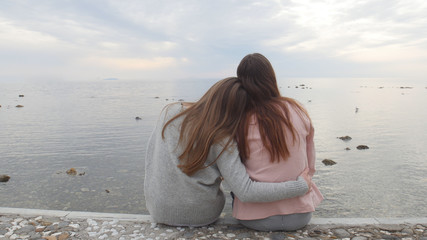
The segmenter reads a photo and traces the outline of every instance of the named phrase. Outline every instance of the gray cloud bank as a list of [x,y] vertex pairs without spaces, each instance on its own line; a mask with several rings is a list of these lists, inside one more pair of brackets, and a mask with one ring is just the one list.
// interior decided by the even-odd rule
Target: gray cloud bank
[[135,79],[221,78],[235,74],[235,69],[242,56],[252,52],[261,52],[270,59],[280,77],[382,77],[421,78],[427,76],[427,2],[422,0],[356,1],[345,0],[317,1],[266,1],[202,1],[190,0],[176,1],[170,0],[148,1],[40,1],[6,0],[0,2],[0,79],[37,79],[41,78],[75,80],[88,80],[110,78]]

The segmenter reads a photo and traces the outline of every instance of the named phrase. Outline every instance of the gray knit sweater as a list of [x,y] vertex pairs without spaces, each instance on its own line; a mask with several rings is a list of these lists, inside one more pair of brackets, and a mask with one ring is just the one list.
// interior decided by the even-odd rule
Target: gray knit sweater
[[[190,177],[183,173],[177,166],[179,161],[177,156],[181,153],[177,147],[180,127],[183,117],[177,119],[168,126],[165,132],[165,140],[161,135],[164,124],[183,109],[180,103],[168,105],[163,111],[148,143],[145,160],[145,171],[144,192],[147,208],[155,222],[177,226],[198,226],[213,223],[219,216],[224,206],[225,200],[224,194],[220,186],[222,176],[236,196],[243,202],[267,202],[304,195],[308,190],[308,186],[303,177],[298,177],[297,181],[290,181],[282,183],[271,183],[255,182],[250,179],[244,166],[241,162],[238,151],[235,145],[223,153],[216,163],[209,167],[200,170]],[[219,154],[223,148],[219,143],[211,147],[206,164],[211,163]]]

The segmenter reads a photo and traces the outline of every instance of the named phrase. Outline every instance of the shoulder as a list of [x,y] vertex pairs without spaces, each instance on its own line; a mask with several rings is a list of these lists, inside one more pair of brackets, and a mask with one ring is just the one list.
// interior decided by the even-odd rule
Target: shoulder
[[175,116],[183,110],[183,107],[181,103],[177,102],[178,103],[173,103],[166,105],[163,109],[161,113],[161,120],[167,121],[171,119],[171,118]]
[[178,102],[174,102],[174,103],[169,104],[165,106],[164,110],[168,110],[166,111],[178,113],[182,111],[183,110],[183,106],[182,103]]
[[282,102],[290,111],[307,116],[308,118],[308,113],[305,107],[298,101],[294,99],[290,98],[282,98]]
[[301,103],[294,99],[290,98],[283,98],[282,102],[285,104],[293,118],[296,119],[300,119],[305,124],[307,128],[311,128],[311,120],[309,116],[308,112],[304,106]]
[[281,102],[287,106],[288,108],[293,110],[302,109],[305,111],[305,109],[303,105],[298,101],[295,99],[287,97],[282,97],[281,100]]

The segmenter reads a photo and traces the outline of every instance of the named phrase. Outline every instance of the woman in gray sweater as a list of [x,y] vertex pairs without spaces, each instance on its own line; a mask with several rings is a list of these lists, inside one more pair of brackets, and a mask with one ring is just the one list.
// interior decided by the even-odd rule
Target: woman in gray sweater
[[223,179],[230,187],[232,192],[243,202],[269,202],[303,195],[309,190],[309,179],[305,171],[294,181],[279,183],[254,182],[249,177],[239,155],[235,141],[239,123],[244,115],[248,99],[246,91],[237,77],[223,79],[211,87],[200,100],[194,103],[176,103],[168,105],[162,112],[148,143],[145,160],[145,173],[144,192],[147,208],[155,222],[176,226],[199,226],[211,224],[217,220],[223,209],[225,201],[225,197],[220,185]]

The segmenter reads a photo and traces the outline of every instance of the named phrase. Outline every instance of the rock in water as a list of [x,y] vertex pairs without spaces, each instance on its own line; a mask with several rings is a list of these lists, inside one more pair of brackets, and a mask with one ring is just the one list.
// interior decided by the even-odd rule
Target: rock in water
[[368,149],[369,149],[369,147],[365,145],[361,145],[357,146],[357,149],[361,150]]
[[341,137],[337,137],[340,139],[344,141],[348,141],[352,139],[350,136],[343,136]]
[[17,108],[21,108],[25,106],[22,105],[16,105]]
[[329,159],[325,159],[321,162],[325,165],[328,166],[334,165],[337,163],[334,161]]
[[6,175],[0,175],[0,182],[8,182],[10,178],[10,176]]
[[65,172],[69,175],[76,175],[77,173],[76,169],[75,168],[71,168]]

